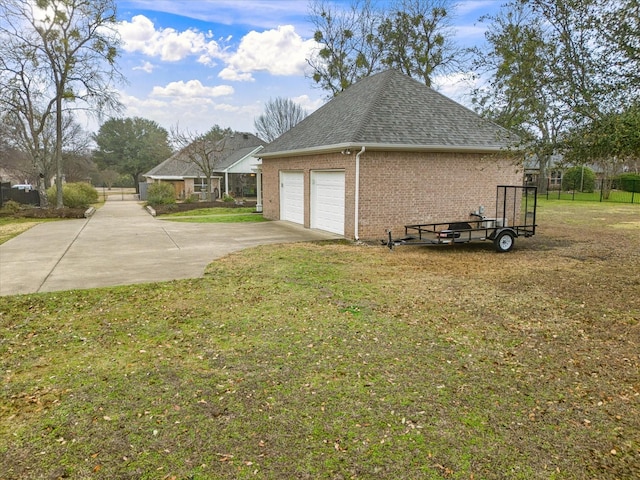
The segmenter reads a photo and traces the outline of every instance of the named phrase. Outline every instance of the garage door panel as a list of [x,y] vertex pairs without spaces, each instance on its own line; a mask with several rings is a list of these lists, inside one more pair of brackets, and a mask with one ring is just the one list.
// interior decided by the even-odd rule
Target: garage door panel
[[344,235],[345,188],[345,176],[344,171],[317,171],[311,173],[312,177],[311,227],[339,234]]
[[280,172],[280,219],[300,224],[304,224],[304,176],[303,172]]

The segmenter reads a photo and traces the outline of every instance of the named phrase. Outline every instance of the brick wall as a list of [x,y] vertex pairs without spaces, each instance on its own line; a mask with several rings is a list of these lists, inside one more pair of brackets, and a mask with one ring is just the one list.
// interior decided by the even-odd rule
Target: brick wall
[[354,213],[355,155],[344,155],[338,152],[330,154],[302,156],[277,159],[263,159],[262,168],[263,208],[263,217],[274,220],[279,219],[280,209],[280,196],[279,171],[299,171],[304,172],[304,184],[305,196],[304,215],[305,219],[304,226],[310,228],[310,170],[345,170],[345,236],[349,237],[353,236]]
[[[414,223],[428,223],[468,218],[469,213],[481,205],[485,207],[487,216],[493,215],[495,208],[496,184],[518,185],[522,184],[522,168],[514,164],[514,159],[482,154],[446,153],[367,152],[360,156],[359,238],[364,239],[383,239],[388,228],[397,236],[404,235],[404,225]],[[279,174],[280,170],[303,171],[305,176],[305,226],[310,227],[310,170],[331,169],[345,169],[345,237],[354,238],[355,152],[350,155],[331,154],[263,160],[263,208],[265,218],[279,219]]]

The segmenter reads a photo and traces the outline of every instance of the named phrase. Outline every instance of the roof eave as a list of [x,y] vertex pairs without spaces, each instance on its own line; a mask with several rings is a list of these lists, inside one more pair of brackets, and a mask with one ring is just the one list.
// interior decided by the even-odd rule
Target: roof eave
[[163,175],[147,174],[143,174],[142,176],[146,178],[150,178],[156,180],[182,180],[186,177],[180,176]]
[[351,152],[358,151],[363,147],[368,151],[388,151],[411,152],[435,152],[440,153],[444,152],[459,153],[497,153],[518,150],[514,147],[510,148],[503,146],[494,145],[484,146],[428,145],[403,144],[357,143],[346,143],[307,148],[263,153],[258,156],[265,159],[332,153],[343,152],[350,149]]

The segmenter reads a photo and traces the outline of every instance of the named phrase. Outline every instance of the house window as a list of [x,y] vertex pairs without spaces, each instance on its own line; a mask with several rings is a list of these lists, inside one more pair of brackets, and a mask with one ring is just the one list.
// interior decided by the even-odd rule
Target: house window
[[204,178],[197,178],[195,179],[194,180],[194,192],[202,192],[202,191],[206,192],[208,188],[208,179]]
[[562,172],[557,170],[551,172],[549,177],[550,179],[549,186],[551,187],[555,187],[559,188],[561,186],[562,180]]

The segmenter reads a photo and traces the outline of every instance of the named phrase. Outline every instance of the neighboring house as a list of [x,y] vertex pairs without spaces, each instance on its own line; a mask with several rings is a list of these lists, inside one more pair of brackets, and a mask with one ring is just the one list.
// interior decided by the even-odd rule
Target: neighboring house
[[[548,190],[558,190],[561,188],[563,172],[565,168],[562,167],[563,155],[555,154],[550,157],[546,172],[546,182]],[[524,164],[524,181],[526,185],[532,186],[536,186],[540,185],[540,168],[538,158],[534,155],[530,155],[525,157]]]
[[203,192],[209,191],[213,193],[213,198],[221,198],[225,193],[239,197],[256,195],[256,176],[254,170],[256,166],[260,164],[260,160],[256,156],[266,143],[251,133],[236,133],[232,136],[226,137],[218,142],[220,149],[214,164],[214,175],[209,179],[199,166],[189,158],[184,149],[179,151],[143,175],[148,183],[161,182],[171,183],[174,187],[177,198],[183,199],[195,194],[199,195]]
[[517,139],[511,133],[420,83],[394,70],[389,70],[360,80],[262,150],[263,213],[266,218],[286,220],[303,225],[340,234],[352,239],[383,239],[387,228],[403,236],[404,225],[464,219],[481,205],[489,212],[496,206],[496,185],[521,185],[523,181],[522,157],[505,150]]
[[[595,175],[596,179],[600,182],[607,177],[601,165],[589,163],[583,165],[579,164],[577,165],[566,162],[562,154],[553,154],[550,159],[546,174],[546,184],[548,190],[561,190],[562,188],[564,173],[569,169],[575,166],[589,168]],[[530,185],[540,185],[540,172],[539,163],[535,156],[529,156],[524,160],[525,184]]]

